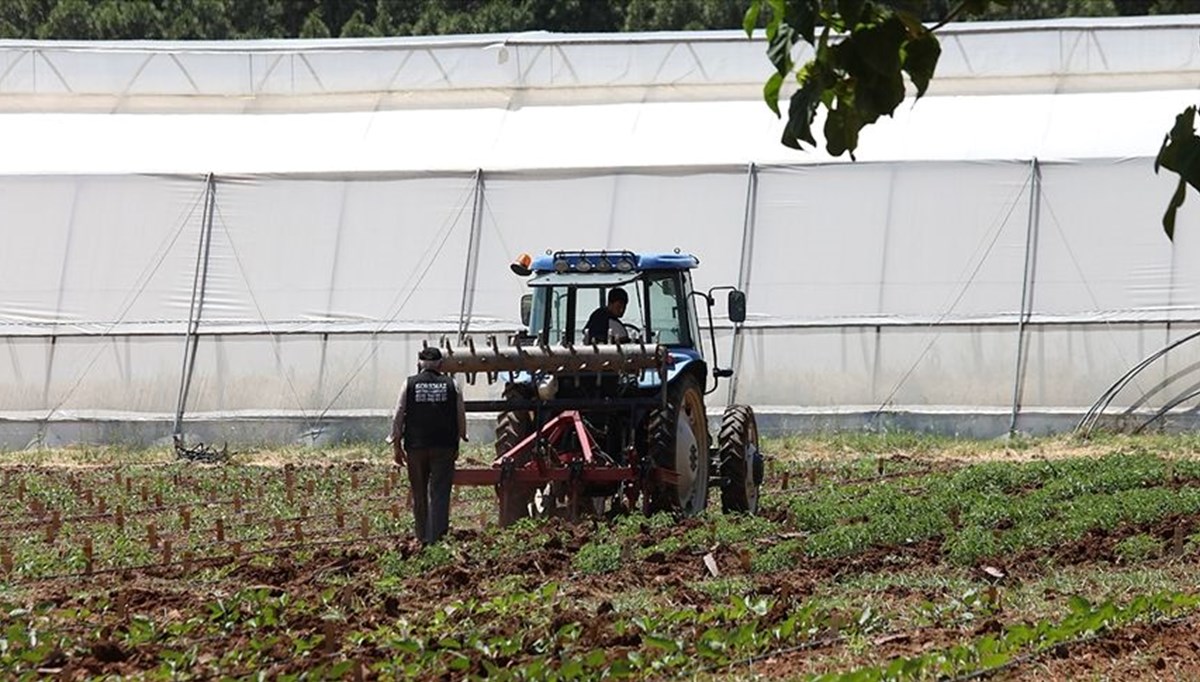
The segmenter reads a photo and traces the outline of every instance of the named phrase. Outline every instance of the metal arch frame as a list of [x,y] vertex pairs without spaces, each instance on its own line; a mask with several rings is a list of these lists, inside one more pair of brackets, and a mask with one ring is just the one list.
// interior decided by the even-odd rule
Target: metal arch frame
[[[1200,331],[1196,331],[1168,344],[1151,354],[1135,365],[1109,386],[1093,404],[1076,426],[1075,432],[1086,437],[1090,435],[1100,417],[1120,392],[1140,373],[1156,361],[1174,349],[1199,337]],[[1139,432],[1146,426],[1162,417],[1171,409],[1187,399],[1186,397],[1178,402],[1168,401],[1169,408],[1162,409],[1138,429]]]

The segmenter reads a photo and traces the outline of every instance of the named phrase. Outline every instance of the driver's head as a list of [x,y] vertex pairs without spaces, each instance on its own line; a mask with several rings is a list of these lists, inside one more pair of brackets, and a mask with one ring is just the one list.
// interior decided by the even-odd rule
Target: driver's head
[[610,312],[618,318],[623,316],[626,311],[629,299],[627,294],[623,289],[617,288],[609,290],[607,298],[607,307]]

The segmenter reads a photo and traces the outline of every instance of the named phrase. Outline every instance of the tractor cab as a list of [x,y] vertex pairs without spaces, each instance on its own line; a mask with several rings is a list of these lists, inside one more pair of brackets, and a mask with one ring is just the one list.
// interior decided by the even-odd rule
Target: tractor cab
[[[698,297],[706,303],[709,338],[712,342],[713,380],[730,376],[733,372],[716,368],[716,351],[712,320],[713,295],[694,291],[691,270],[699,266],[699,259],[690,253],[636,254],[628,251],[610,252],[580,252],[549,253],[533,260],[529,269],[532,276],[527,283],[532,292],[523,296],[521,305],[522,323],[526,328],[516,339],[518,343],[565,347],[590,343],[625,343],[640,346],[662,346],[669,354],[668,383],[691,363],[700,363],[689,371],[701,371],[697,379],[703,389],[708,383],[703,347],[704,330],[698,319],[695,302]],[[603,339],[587,338],[585,326],[593,312],[607,307],[609,293],[615,289],[623,290],[629,301],[618,323],[626,334]],[[717,287],[729,290],[728,306],[731,322],[744,322],[745,296],[731,287]],[[639,381],[640,388],[651,389],[661,386],[657,372],[644,372]]]
[[[524,321],[530,334],[542,343],[565,345],[585,342],[583,326],[592,312],[607,305],[609,291],[620,288],[628,297],[628,307],[619,322],[628,330],[627,342],[657,343],[671,348],[696,349],[697,322],[694,307],[691,303],[692,287],[690,269],[699,264],[695,256],[638,256],[625,252],[621,254],[559,254],[557,260],[547,255],[534,262],[534,275],[528,283],[533,291],[529,317]],[[604,339],[599,342],[615,341],[620,339]]]

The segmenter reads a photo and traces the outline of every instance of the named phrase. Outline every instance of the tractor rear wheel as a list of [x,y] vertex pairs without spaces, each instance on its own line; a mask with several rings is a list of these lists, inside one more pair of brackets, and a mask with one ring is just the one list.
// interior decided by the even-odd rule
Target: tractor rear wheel
[[[505,481],[497,486],[499,509],[499,522],[501,526],[508,526],[523,518],[530,517],[529,507],[534,498],[535,488],[528,484],[521,484],[511,481]],[[495,434],[495,447],[498,458],[516,446],[533,432],[533,414],[528,410],[502,411],[497,418]],[[504,398],[509,401],[524,398],[518,388],[510,384],[504,391]],[[523,458],[515,463],[519,469],[529,458]]]
[[649,456],[657,466],[673,471],[680,477],[675,485],[664,484],[650,487],[647,511],[677,511],[689,517],[702,513],[707,505],[709,467],[708,452],[708,431],[701,386],[694,376],[686,375],[679,378],[668,390],[668,406],[654,410],[648,417],[646,424],[646,443]]
[[733,405],[725,409],[718,438],[719,453],[723,483],[721,493],[723,511],[727,513],[743,513],[754,514],[758,511],[759,493],[762,480],[762,463],[758,448],[759,442],[757,426],[753,411],[749,406]]

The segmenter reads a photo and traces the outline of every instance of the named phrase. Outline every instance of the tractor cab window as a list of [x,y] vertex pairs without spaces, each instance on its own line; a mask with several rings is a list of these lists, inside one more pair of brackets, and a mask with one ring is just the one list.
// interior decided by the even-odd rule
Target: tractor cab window
[[[618,287],[627,293],[628,301],[624,315],[619,320],[625,331],[627,341],[638,342],[644,340],[645,321],[644,317],[645,305],[641,282],[635,281]],[[600,307],[606,307],[610,288],[581,288],[577,290],[578,299],[575,342],[581,342],[585,338],[584,330],[590,315]]]
[[646,285],[648,294],[650,318],[649,325],[651,337],[656,339],[658,343],[671,346],[691,346],[688,299],[681,282],[679,272],[666,272],[652,275],[647,278]]
[[578,319],[579,314],[574,308],[579,305],[578,290],[566,287],[540,287],[535,295],[531,325],[531,333],[539,338],[539,342],[554,346],[564,345],[569,342],[578,343],[578,334],[573,338],[568,338],[568,331],[572,326],[572,318]]
[[[597,308],[605,306],[609,289],[601,287],[573,286],[540,286],[535,288],[530,319],[529,334],[538,338],[540,343],[556,346],[568,343],[578,344],[583,342],[584,335],[583,330],[589,317]],[[620,319],[631,341],[637,342],[644,338],[645,320],[644,316],[646,294],[640,281],[632,281],[620,286],[629,296],[626,312]]]

